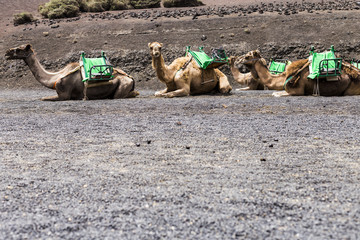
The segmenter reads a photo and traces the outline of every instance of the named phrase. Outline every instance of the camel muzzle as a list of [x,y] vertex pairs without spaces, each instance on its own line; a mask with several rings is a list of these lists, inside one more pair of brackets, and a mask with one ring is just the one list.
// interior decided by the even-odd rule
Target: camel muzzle
[[13,54],[11,54],[11,51],[7,51],[5,54],[5,59],[8,60],[13,58]]

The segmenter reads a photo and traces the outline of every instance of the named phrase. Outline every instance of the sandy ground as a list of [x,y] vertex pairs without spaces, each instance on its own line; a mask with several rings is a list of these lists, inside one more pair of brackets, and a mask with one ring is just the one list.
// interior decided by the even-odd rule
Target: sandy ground
[[133,239],[317,239],[358,239],[360,226],[359,184],[360,134],[358,97],[307,97],[273,98],[270,91],[235,92],[228,96],[210,95],[173,99],[154,98],[151,91],[142,91],[140,98],[123,100],[42,102],[37,99],[54,92],[43,90],[27,90],[15,91],[1,90],[0,110],[2,115],[0,120],[1,184],[0,231],[3,239],[76,239],[103,239],[110,238]]

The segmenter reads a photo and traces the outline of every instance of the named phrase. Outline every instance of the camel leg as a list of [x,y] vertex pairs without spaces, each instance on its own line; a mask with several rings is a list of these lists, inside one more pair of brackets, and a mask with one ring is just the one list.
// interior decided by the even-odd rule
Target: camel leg
[[190,80],[187,76],[189,75],[187,74],[177,74],[175,77],[174,82],[176,86],[177,90],[165,93],[162,94],[161,97],[166,97],[170,98],[175,97],[189,96],[190,94]]
[[59,97],[57,94],[56,96],[52,96],[46,97],[41,98],[41,101],[60,101]]
[[222,93],[229,93],[232,89],[231,85],[229,83],[227,76],[217,69],[215,69],[215,73],[219,79],[219,91]]
[[155,92],[155,96],[158,97],[160,97],[164,94],[168,92],[168,88],[165,88],[165,89],[158,91]]
[[244,91],[251,90],[250,87],[243,87],[245,88],[239,88],[235,90],[237,91]]
[[275,97],[291,96],[290,95],[288,92],[284,91],[277,91],[279,92],[274,92],[272,95]]
[[119,85],[115,93],[113,98],[115,99],[124,98],[134,97],[138,95],[139,94],[135,91],[132,91],[133,86],[134,82],[133,82],[134,80],[128,77],[119,77]]
[[176,97],[189,96],[189,92],[185,89],[177,89],[179,90],[172,91],[161,95],[161,97],[165,97],[170,98]]

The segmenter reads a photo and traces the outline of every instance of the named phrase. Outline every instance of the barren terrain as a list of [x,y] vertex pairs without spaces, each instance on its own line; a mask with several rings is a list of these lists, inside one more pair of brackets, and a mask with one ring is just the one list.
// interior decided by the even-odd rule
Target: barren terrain
[[[82,15],[77,19],[55,21],[43,20],[36,24],[12,26],[11,14],[25,10],[35,13],[40,0],[14,1],[5,0],[1,8],[0,55],[0,239],[281,239],[360,239],[360,227],[360,146],[359,96],[347,97],[298,97],[274,98],[271,91],[236,91],[239,85],[234,83],[227,65],[221,68],[230,78],[234,91],[229,95],[212,94],[171,99],[153,98],[154,91],[164,87],[156,78],[147,47],[148,41],[164,42],[164,54],[167,62],[183,55],[187,44],[196,47],[203,45],[209,52],[212,47],[223,46],[229,55],[240,55],[257,48],[267,60],[271,57],[297,59],[306,57],[311,45],[322,50],[333,45],[345,59],[359,58],[359,11],[355,2],[342,1],[340,5],[322,5],[317,1],[290,1],[278,11],[261,11],[260,2],[268,4],[273,1],[202,1],[208,5],[200,8],[140,10]],[[7,49],[25,43],[31,43],[43,65],[52,70],[59,69],[69,62],[78,60],[80,50],[95,56],[103,49],[113,63],[135,77],[140,96],[133,99],[87,101],[43,102],[38,99],[56,93],[40,86],[23,63],[19,61],[5,61],[4,54]],[[313,11],[300,9],[307,3],[314,2]],[[287,1],[275,1],[278,5]]]

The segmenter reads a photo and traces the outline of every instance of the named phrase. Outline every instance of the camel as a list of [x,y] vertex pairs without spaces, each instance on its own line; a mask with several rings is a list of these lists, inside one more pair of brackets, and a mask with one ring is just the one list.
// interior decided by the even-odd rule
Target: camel
[[318,89],[320,94],[318,95],[327,96],[358,95],[360,94],[360,72],[350,65],[349,63],[343,62],[342,69],[342,74],[338,77],[337,81],[324,81],[320,79],[317,86],[317,80],[313,80],[306,78],[309,74],[309,63],[308,59],[304,59],[295,61],[288,66],[284,72],[278,75],[274,75],[270,73],[265,63],[258,50],[254,50],[240,57],[240,63],[245,64],[251,72],[253,77],[258,80],[270,89],[275,90],[286,90],[279,92],[274,92],[273,95],[277,97],[284,96],[293,96],[314,95],[314,90]]
[[86,98],[90,99],[111,99],[137,97],[138,92],[134,90],[134,80],[120,69],[114,68],[114,78],[111,80],[106,82],[90,84],[87,90],[85,87],[82,77],[79,63],[70,63],[61,70],[57,72],[52,72],[46,71],[37,58],[35,52],[30,44],[26,44],[18,47],[9,49],[4,56],[9,60],[16,59],[23,59],[29,67],[35,78],[39,82],[44,86],[51,89],[55,89],[58,95],[57,96],[45,97],[40,100],[49,101],[78,100],[84,99],[84,91],[86,89]]
[[250,90],[264,90],[264,85],[257,81],[253,78],[251,72],[243,74],[239,70],[235,65],[236,59],[238,59],[234,56],[231,56],[229,59],[229,63],[230,69],[233,75],[235,81],[242,85],[247,85],[247,87],[241,88],[238,90],[245,90],[243,91]]
[[175,59],[170,65],[166,65],[163,57],[161,53],[162,43],[157,42],[153,42],[148,44],[152,58],[152,66],[155,70],[160,81],[166,84],[166,88],[155,93],[155,96],[160,97],[179,97],[200,94],[209,93],[215,90],[217,90],[222,93],[229,93],[232,89],[225,74],[224,74],[219,70],[215,68],[202,70],[197,64],[193,58],[187,56]]

